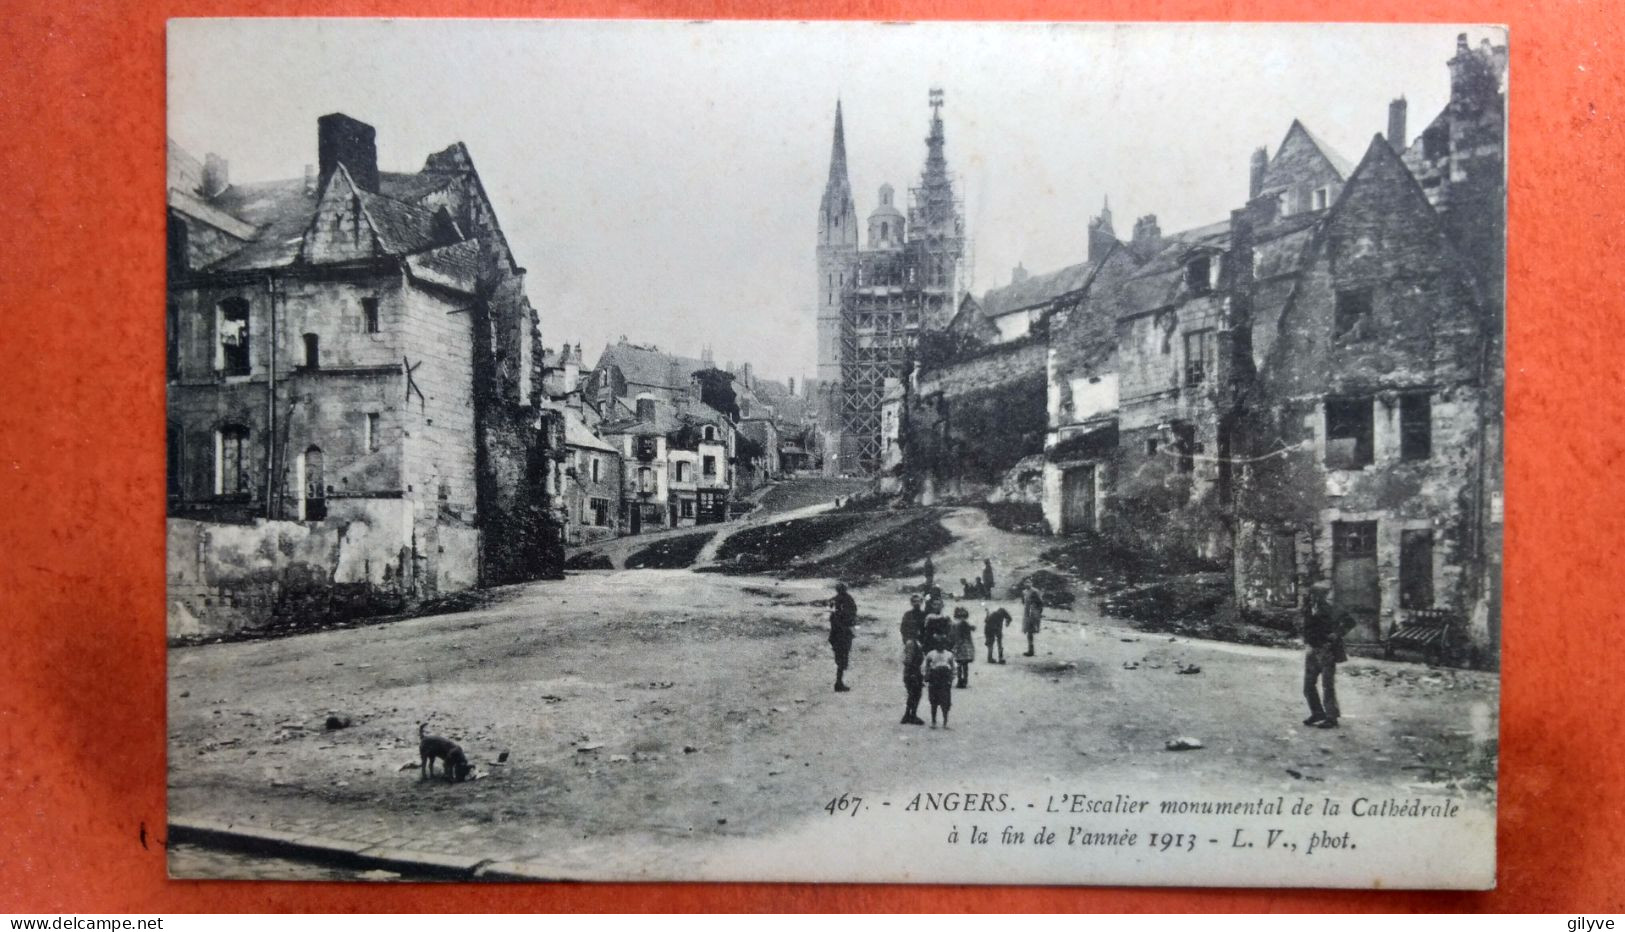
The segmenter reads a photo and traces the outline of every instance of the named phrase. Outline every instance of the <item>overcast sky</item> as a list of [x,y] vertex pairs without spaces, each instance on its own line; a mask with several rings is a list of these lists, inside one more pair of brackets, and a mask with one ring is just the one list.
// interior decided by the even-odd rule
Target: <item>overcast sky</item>
[[835,100],[843,100],[849,165],[860,218],[874,208],[880,183],[893,183],[902,202],[923,166],[930,87],[944,87],[947,161],[959,180],[974,248],[974,292],[1007,283],[1017,261],[1040,273],[1082,260],[1087,219],[1108,195],[1120,237],[1130,234],[1134,216],[1154,212],[1167,232],[1221,220],[1245,198],[1249,154],[1262,144],[1274,151],[1294,116],[1352,162],[1385,127],[1389,99],[1408,97],[1412,139],[1444,105],[1456,33],[1504,41],[1499,31],[1451,26],[849,24],[308,20],[173,20],[170,32],[169,135],[192,154],[220,153],[238,182],[295,177],[316,160],[316,118],[338,110],[375,125],[382,170],[416,171],[427,154],[458,140],[467,143],[528,282],[547,346],[580,341],[589,359],[619,335],[692,356],[709,343],[718,362],[747,360],[771,377],[811,375],[815,357],[813,254],[817,208],[827,174]]

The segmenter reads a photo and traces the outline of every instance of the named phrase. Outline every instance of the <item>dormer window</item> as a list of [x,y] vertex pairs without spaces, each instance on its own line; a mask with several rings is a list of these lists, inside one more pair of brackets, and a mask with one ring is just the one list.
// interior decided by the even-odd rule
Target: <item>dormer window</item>
[[1212,290],[1213,286],[1212,278],[1215,264],[1209,255],[1199,255],[1188,259],[1185,266],[1185,275],[1187,290],[1193,294],[1205,294]]
[[1329,188],[1324,186],[1314,190],[1312,194],[1312,202],[1314,210],[1325,210],[1329,205]]

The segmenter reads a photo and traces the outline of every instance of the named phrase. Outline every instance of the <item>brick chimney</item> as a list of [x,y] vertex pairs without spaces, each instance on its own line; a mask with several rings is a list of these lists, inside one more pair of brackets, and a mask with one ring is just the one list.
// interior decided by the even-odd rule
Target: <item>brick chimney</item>
[[1267,148],[1261,147],[1253,152],[1251,157],[1249,183],[1249,200],[1259,197],[1262,191],[1268,164],[1268,157]]
[[372,126],[341,113],[332,113],[318,118],[319,185],[323,187],[337,166],[342,163],[355,183],[364,190],[377,193],[379,180],[375,140],[375,130]]
[[1408,107],[1406,99],[1402,96],[1390,102],[1388,111],[1387,140],[1392,148],[1397,152],[1403,153],[1407,144],[1407,111]]
[[229,185],[229,164],[227,160],[213,152],[206,155],[203,171],[201,194],[206,198],[212,198],[222,193]]

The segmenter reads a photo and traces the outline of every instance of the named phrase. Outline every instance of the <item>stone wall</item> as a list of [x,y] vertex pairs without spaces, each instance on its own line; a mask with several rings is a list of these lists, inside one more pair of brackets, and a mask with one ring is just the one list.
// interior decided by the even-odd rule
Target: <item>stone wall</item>
[[1026,340],[992,347],[920,375],[917,390],[907,413],[904,467],[927,498],[985,499],[1023,457],[1042,453],[1046,426],[1046,346],[1040,334]]
[[[324,522],[264,521],[236,525],[176,518],[167,521],[168,633],[171,638],[223,636],[264,626],[281,612],[320,613],[322,600],[387,608],[401,607],[416,595],[414,584],[424,560],[413,548],[415,518],[411,503],[400,499],[354,499],[336,503]],[[465,569],[442,575],[441,589],[465,588],[474,581]]]

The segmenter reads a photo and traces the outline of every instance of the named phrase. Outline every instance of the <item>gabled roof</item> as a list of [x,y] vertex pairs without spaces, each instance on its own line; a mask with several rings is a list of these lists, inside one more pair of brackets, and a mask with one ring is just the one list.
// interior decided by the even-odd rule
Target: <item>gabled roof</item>
[[550,402],[544,402],[543,407],[548,410],[558,411],[562,416],[565,429],[565,442],[568,446],[610,453],[618,452],[615,447],[596,436],[583,420],[578,412],[567,406]]
[[693,372],[712,368],[700,360],[662,352],[656,349],[623,342],[607,344],[594,368],[603,368],[608,364],[618,368],[629,385],[670,389],[687,388]]
[[1332,166],[1343,179],[1347,180],[1353,172],[1355,165],[1309,130],[1301,121],[1294,119],[1293,124],[1289,128],[1287,136],[1282,140],[1285,146],[1285,139],[1289,138],[1295,130],[1302,133],[1308,140]]
[[[221,272],[282,268],[301,262],[304,235],[311,226],[320,200],[319,192],[308,189],[305,178],[233,184],[206,200],[194,192],[171,190],[169,207],[191,218],[206,223],[243,241],[242,247],[207,266],[204,271]],[[342,163],[333,175],[342,174],[355,193],[383,254],[402,257],[438,250],[465,237],[447,211],[441,206],[426,206],[421,201],[453,183],[455,173],[429,169],[419,173],[381,173],[378,193],[357,187]],[[421,265],[444,277],[463,278],[463,251],[427,257]]]
[[1050,273],[1030,276],[1022,281],[987,291],[980,303],[982,315],[990,319],[1012,312],[1042,305],[1059,297],[1086,287],[1100,263],[1084,261]]

